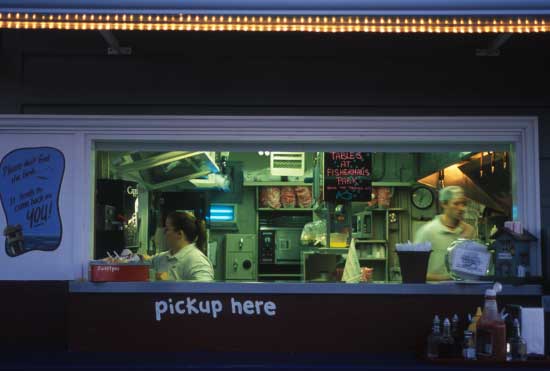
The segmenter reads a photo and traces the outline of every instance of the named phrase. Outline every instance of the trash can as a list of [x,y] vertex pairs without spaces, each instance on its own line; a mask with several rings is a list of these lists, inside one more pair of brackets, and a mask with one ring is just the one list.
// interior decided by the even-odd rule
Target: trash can
[[431,251],[397,251],[398,256],[401,269],[402,281],[404,283],[426,283],[426,278],[428,263]]

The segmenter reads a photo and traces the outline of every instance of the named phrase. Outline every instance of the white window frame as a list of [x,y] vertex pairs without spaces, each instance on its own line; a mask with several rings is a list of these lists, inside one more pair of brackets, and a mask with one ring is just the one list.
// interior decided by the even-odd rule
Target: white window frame
[[[82,180],[82,200],[74,205],[75,218],[81,221],[79,230],[75,234],[76,247],[74,258],[74,279],[86,279],[90,253],[93,213],[93,151],[95,142],[142,142],[144,150],[156,148],[183,147],[187,150],[198,149],[214,150],[219,149],[249,151],[266,148],[307,151],[316,150],[383,151],[398,145],[400,151],[412,152],[425,150],[425,146],[448,151],[464,148],[463,144],[484,145],[513,144],[515,149],[515,202],[518,206],[517,219],[538,238],[540,246],[541,226],[538,121],[536,117],[309,117],[256,116],[96,116],[0,115],[0,133],[34,134],[39,133],[70,133],[75,135],[75,146],[80,146],[79,155],[73,160],[80,162],[78,178]],[[532,274],[542,275],[542,258],[540,247],[532,250]]]

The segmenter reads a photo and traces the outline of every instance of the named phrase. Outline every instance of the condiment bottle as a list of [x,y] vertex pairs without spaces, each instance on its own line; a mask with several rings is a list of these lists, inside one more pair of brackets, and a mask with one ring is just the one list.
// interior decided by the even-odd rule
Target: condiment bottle
[[459,328],[460,324],[459,318],[457,314],[454,314],[451,320],[451,336],[453,337],[454,341],[454,345],[452,353],[452,356],[457,358],[461,356],[461,340]]
[[440,326],[440,321],[439,316],[435,315],[433,320],[433,324],[432,331],[428,337],[427,342],[427,359],[435,359],[439,358],[439,345],[441,337]]
[[477,357],[480,359],[487,359],[499,361],[506,361],[506,331],[505,324],[498,311],[496,299],[496,289],[487,289],[485,293],[485,301],[483,313],[477,324],[476,333],[476,343]]
[[454,357],[455,345],[455,341],[451,334],[451,325],[449,319],[445,318],[444,320],[443,331],[439,344],[439,358],[450,358]]
[[477,322],[478,322],[482,315],[482,312],[481,307],[477,307],[476,312],[469,325],[467,329],[469,331],[471,331],[475,338],[476,330]]
[[462,351],[462,355],[465,360],[475,360],[476,358],[476,354],[474,337],[472,332],[465,329],[464,333],[464,337]]
[[527,359],[527,355],[526,342],[521,336],[520,326],[519,322],[516,317],[513,322],[513,331],[512,336],[509,340],[509,351],[507,355],[507,360],[513,360],[513,361],[517,360],[524,361]]

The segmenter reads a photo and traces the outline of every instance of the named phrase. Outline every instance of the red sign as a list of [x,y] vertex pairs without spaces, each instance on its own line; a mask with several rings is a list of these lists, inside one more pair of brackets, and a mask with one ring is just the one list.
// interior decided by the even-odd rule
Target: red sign
[[98,264],[90,263],[90,280],[94,282],[103,282],[124,281],[128,282],[133,281],[149,281],[149,272],[150,264]]

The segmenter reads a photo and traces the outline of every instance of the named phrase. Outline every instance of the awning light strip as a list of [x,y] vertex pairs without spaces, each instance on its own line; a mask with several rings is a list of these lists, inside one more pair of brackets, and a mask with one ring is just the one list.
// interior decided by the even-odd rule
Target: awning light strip
[[550,32],[550,18],[538,17],[495,18],[473,17],[390,17],[376,16],[372,17],[352,16],[287,16],[183,15],[90,14],[48,14],[26,13],[0,13],[0,28],[6,29],[93,30],[158,31],[227,31],[272,32],[310,32],[331,33],[354,32],[387,33],[537,33]]

